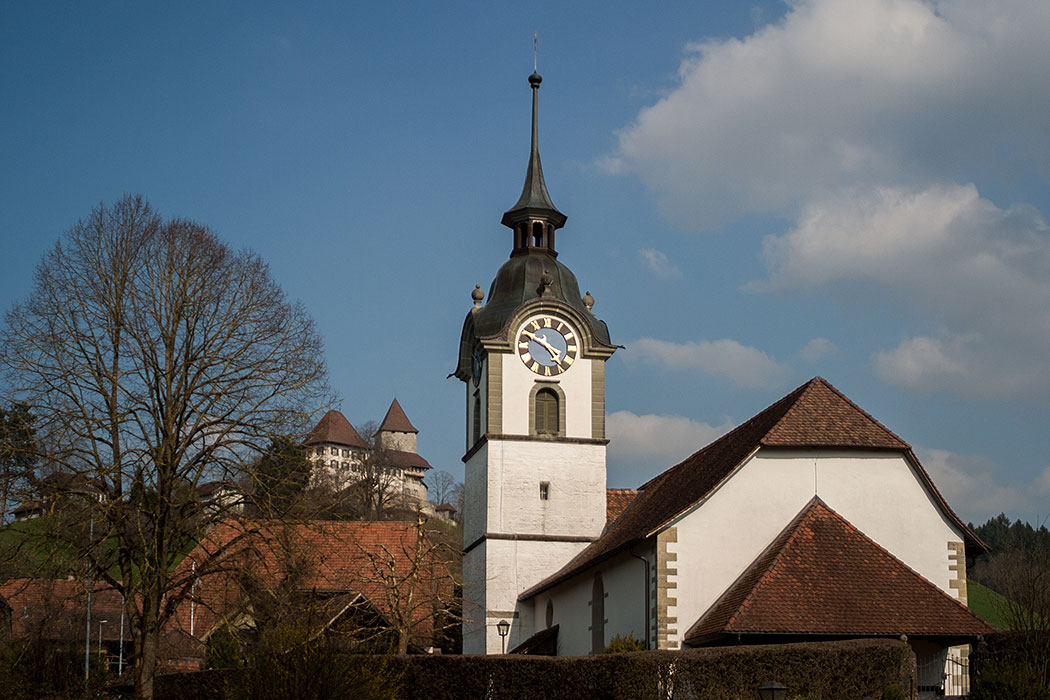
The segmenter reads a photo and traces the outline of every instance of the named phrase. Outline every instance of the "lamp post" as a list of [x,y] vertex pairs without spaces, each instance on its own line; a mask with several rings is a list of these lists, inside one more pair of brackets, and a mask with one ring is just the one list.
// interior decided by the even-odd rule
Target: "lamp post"
[[107,623],[109,620],[99,620],[98,623],[99,627],[98,640],[98,654],[101,658],[102,648],[102,628],[103,624]]
[[501,639],[502,654],[506,654],[506,638],[509,632],[510,625],[511,624],[504,619],[497,624],[497,629]]
[[761,700],[786,700],[788,687],[776,681],[770,681],[762,685],[758,690],[759,696]]

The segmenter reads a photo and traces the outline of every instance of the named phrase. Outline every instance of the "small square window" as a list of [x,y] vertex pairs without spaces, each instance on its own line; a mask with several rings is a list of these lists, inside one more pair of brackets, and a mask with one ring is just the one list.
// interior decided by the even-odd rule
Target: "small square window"
[[343,449],[342,450],[342,456],[344,457],[348,457],[349,455],[349,450],[345,448]]
[[335,447],[331,447],[330,450],[331,454],[337,457],[339,453],[339,449]]
[[544,481],[540,483],[539,488],[540,500],[549,500],[550,488],[549,482]]

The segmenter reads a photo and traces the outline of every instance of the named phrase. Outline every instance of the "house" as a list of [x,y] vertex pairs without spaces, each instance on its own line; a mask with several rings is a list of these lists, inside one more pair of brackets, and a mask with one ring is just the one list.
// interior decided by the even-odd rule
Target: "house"
[[601,652],[615,635],[632,635],[650,649],[679,649],[686,646],[877,636],[907,637],[927,671],[919,686],[935,687],[949,655],[992,628],[966,609],[966,556],[985,547],[951,509],[908,444],[820,377],[810,380],[730,432],[635,490],[606,490],[605,362],[617,349],[604,322],[594,315],[595,298],[581,293],[575,276],[556,254],[555,233],[568,219],[553,205],[543,177],[536,140],[540,75],[529,76],[532,93],[532,144],[522,195],[501,221],[512,230],[510,258],[499,268],[486,296],[477,286],[462,329],[455,376],[466,384],[466,465],[464,527],[464,651],[496,654],[503,648],[571,655]]
[[387,521],[370,522],[318,521],[296,524],[228,520],[216,525],[181,564],[176,576],[193,582],[191,596],[180,604],[169,626],[169,633],[177,632],[204,645],[217,630],[230,629],[249,637],[277,624],[306,625],[315,633],[338,629],[345,633],[389,634],[405,648],[430,647],[436,623],[452,600],[453,582],[444,569],[440,547],[417,522]]
[[55,471],[42,478],[38,487],[40,499],[24,502],[12,511],[13,521],[18,522],[48,516],[57,509],[68,507],[76,508],[89,501],[106,501],[106,488],[98,481],[87,477],[79,473],[63,471]]
[[[377,468],[382,472],[380,481],[391,494],[408,506],[427,504],[427,488],[424,482],[426,471],[432,468],[428,461],[417,452],[417,431],[395,397],[375,435],[374,445],[369,445],[340,411],[329,410],[310,433],[304,443],[309,449],[309,457],[313,465],[311,476],[311,484],[327,483],[337,490],[346,488],[364,478],[368,469]],[[370,456],[379,458],[374,464],[369,462]]]
[[[87,622],[88,595],[85,582],[72,579],[16,578],[0,583],[0,598],[7,601],[10,624],[8,630],[11,639],[34,639],[73,649],[82,654],[88,633]],[[91,608],[90,645],[93,652],[101,654],[103,663],[116,673],[130,658],[132,644],[130,627],[124,613],[122,597],[118,591],[102,583],[96,583],[92,588],[90,603]]]

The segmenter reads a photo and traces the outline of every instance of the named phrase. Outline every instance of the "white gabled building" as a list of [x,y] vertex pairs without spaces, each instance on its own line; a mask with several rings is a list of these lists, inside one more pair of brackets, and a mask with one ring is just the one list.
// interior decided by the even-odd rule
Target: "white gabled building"
[[455,375],[465,383],[466,425],[464,540],[464,652],[497,653],[503,649],[572,655],[601,652],[615,635],[632,635],[650,649],[674,649],[692,645],[908,635],[920,658],[943,658],[949,648],[992,630],[966,608],[965,553],[984,546],[944,501],[908,444],[819,377],[812,380],[636,491],[606,491],[604,364],[616,349],[603,322],[594,317],[591,294],[581,295],[574,275],[557,257],[553,235],[567,220],[553,205],[544,182],[537,145],[537,95],[541,78],[532,74],[532,147],[522,196],[501,221],[514,232],[510,258],[498,271],[486,299],[479,286],[464,324]]

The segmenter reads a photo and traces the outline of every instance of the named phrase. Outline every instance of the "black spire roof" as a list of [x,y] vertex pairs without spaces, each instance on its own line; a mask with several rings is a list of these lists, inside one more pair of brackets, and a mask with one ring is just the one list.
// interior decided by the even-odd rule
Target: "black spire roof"
[[541,218],[550,222],[556,228],[563,227],[567,217],[558,210],[551,199],[544,180],[538,146],[538,92],[542,77],[534,71],[528,78],[532,91],[532,117],[531,150],[522,194],[515,205],[502,215],[501,224],[513,228],[518,223],[529,218]]

